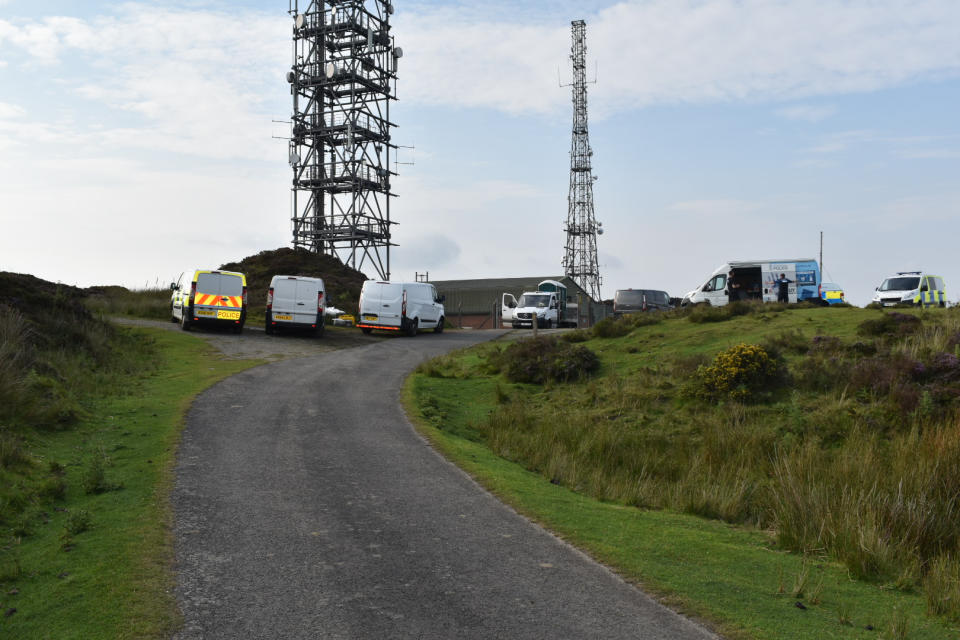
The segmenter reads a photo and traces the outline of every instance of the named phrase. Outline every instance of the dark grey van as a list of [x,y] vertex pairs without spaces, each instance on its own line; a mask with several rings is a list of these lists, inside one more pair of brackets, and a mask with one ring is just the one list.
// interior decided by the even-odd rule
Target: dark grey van
[[625,314],[649,311],[668,310],[674,308],[670,303],[670,298],[667,292],[660,290],[631,289],[616,290],[613,301],[614,316]]

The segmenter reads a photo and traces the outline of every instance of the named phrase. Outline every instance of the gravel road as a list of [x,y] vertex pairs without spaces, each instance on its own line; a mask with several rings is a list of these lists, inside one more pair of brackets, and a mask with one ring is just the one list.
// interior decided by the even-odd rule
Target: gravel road
[[186,620],[177,640],[200,638],[373,638],[474,639],[577,638],[698,639],[716,637],[665,608],[573,548],[511,511],[432,450],[416,433],[397,404],[403,378],[423,359],[501,335],[494,331],[426,334],[413,339],[344,334],[344,340],[364,340],[354,348],[335,350],[340,342],[268,336],[247,330],[242,336],[197,332],[227,353],[301,357],[277,361],[233,376],[200,395],[189,412],[178,457],[173,498],[178,602]]

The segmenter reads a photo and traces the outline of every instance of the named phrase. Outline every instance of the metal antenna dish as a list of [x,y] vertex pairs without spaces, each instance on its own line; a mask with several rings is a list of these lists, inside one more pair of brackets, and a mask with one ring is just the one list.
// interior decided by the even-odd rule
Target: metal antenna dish
[[296,166],[300,164],[301,160],[300,156],[296,151],[292,150],[289,156],[289,162],[290,166]]
[[298,29],[302,28],[305,22],[303,14],[297,14],[294,18],[295,27]]
[[393,53],[394,57],[399,59],[403,57],[403,49],[399,47],[395,47]]
[[337,71],[336,65],[332,62],[328,62],[325,66],[325,74],[328,79],[332,79]]

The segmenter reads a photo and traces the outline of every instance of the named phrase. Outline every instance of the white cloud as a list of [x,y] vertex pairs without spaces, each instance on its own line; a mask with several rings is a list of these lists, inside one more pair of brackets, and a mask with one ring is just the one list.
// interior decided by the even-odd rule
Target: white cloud
[[[618,3],[587,18],[588,66],[599,65],[599,84],[589,87],[595,115],[660,103],[784,100],[892,87],[921,78],[960,73],[960,10],[954,0],[892,0],[864,3],[817,0],[789,3],[773,0],[635,0]],[[493,108],[512,113],[562,113],[569,105],[569,92],[558,89],[556,73],[569,77],[569,25],[514,25],[502,16],[467,19],[448,9],[420,10],[399,13],[396,34],[406,53],[401,69],[403,97],[421,103]]]
[[0,119],[10,119],[19,117],[25,114],[25,110],[21,107],[17,105],[1,102],[0,103]]

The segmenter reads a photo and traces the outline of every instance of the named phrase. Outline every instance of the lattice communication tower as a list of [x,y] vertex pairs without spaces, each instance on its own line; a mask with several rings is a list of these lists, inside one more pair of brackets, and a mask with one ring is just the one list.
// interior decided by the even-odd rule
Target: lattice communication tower
[[586,66],[586,26],[583,20],[572,21],[572,44],[570,57],[573,64],[572,98],[573,106],[573,124],[570,157],[571,162],[567,220],[565,225],[566,237],[566,247],[563,262],[565,275],[571,278],[595,300],[601,300],[600,287],[601,282],[597,254],[597,235],[604,233],[601,225],[594,218],[593,183],[596,179],[593,174],[591,161],[593,153],[589,143],[588,126]]
[[293,244],[320,253],[337,256],[343,263],[359,270],[370,264],[381,278],[390,278],[391,221],[390,210],[391,156],[397,148],[391,142],[390,102],[396,99],[397,60],[403,55],[389,31],[393,5],[387,0],[289,0],[289,12],[293,20],[293,63],[287,77],[293,98],[293,108],[289,158],[293,170],[292,199]]

